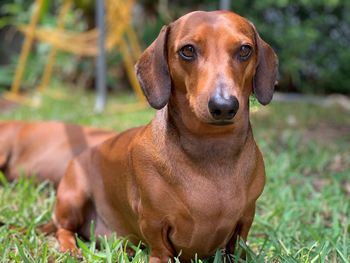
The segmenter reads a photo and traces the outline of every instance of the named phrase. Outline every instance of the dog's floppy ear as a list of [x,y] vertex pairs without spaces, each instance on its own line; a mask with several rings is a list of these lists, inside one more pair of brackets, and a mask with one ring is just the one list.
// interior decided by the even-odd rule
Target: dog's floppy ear
[[272,48],[265,42],[261,38],[256,30],[254,26],[253,27],[255,32],[255,36],[257,49],[257,64],[256,71],[253,83],[253,89],[256,97],[261,104],[264,105],[268,104],[272,99],[275,85],[277,81],[278,67],[278,60],[277,56]]
[[169,99],[171,91],[171,80],[167,60],[167,40],[170,29],[170,26],[163,26],[158,36],[150,46],[145,50],[136,64],[136,73],[141,86],[144,93],[149,103],[152,107],[156,109],[160,109],[164,107],[167,103]]

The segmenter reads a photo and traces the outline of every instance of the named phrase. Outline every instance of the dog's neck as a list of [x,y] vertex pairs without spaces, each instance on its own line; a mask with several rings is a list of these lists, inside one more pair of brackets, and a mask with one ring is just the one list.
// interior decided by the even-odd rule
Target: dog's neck
[[179,111],[170,102],[168,105],[158,112],[154,122],[154,132],[160,137],[165,139],[165,143],[172,143],[176,145],[191,158],[202,160],[225,159],[234,156],[239,156],[247,141],[247,138],[252,135],[249,119],[249,111],[247,108],[246,116],[242,116],[230,126],[214,126],[210,124],[201,123],[196,119],[197,123],[192,122],[190,128],[183,119]]

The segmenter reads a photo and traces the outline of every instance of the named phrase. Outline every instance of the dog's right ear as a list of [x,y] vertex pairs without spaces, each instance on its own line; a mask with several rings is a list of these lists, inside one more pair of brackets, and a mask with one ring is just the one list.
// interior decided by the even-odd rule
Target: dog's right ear
[[149,103],[152,107],[156,109],[160,109],[164,107],[167,103],[170,97],[171,89],[171,80],[167,60],[167,40],[170,29],[170,26],[163,26],[158,36],[154,41],[143,53],[138,61],[135,66],[137,77],[140,83],[142,89]]
[[272,48],[264,41],[260,37],[254,25],[251,23],[254,30],[256,42],[258,56],[257,61],[257,66],[255,75],[254,80],[253,89],[256,97],[261,104],[264,105],[268,104],[272,99],[275,85],[277,81],[278,69],[278,59],[276,54]]

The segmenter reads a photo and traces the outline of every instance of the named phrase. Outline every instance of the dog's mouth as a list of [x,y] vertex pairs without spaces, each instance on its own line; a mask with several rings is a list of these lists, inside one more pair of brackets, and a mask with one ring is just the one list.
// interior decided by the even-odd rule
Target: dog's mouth
[[218,121],[213,121],[209,122],[210,125],[219,126],[227,126],[233,124],[233,120],[216,120]]

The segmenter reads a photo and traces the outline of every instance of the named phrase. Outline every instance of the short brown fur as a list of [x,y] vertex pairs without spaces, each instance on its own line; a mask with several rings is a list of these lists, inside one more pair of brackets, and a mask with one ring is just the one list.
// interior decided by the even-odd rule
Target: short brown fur
[[23,171],[23,175],[30,176],[35,175],[36,181],[50,180],[57,186],[63,176],[69,162],[72,158],[80,153],[87,148],[100,143],[117,134],[113,132],[95,128],[57,122],[33,122],[11,121],[2,121],[0,124],[0,169],[10,181],[17,179]]

